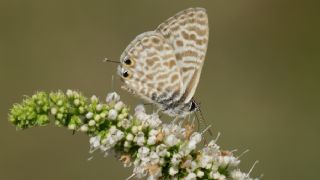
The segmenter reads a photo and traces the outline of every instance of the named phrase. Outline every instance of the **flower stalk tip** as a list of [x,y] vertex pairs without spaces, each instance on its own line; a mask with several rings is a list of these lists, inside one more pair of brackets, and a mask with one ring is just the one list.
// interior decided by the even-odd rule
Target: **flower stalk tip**
[[83,132],[89,135],[90,139],[89,141],[91,152],[99,150],[107,155],[111,153],[118,155],[119,159],[125,167],[133,166],[133,174],[128,179],[134,177],[139,178],[148,177],[149,180],[156,179],[183,179],[187,180],[198,179],[209,179],[222,180],[226,179],[243,180],[254,180],[249,176],[252,169],[247,173],[242,172],[238,167],[240,160],[231,153],[226,153],[226,151],[222,151],[216,143],[217,139],[211,141],[202,148],[199,145],[203,137],[204,132],[200,133],[194,131],[194,124],[187,122],[174,122],[167,124],[162,122],[157,113],[147,114],[143,105],[138,105],[134,110],[134,114],[131,116],[128,106],[120,100],[120,96],[115,92],[109,93],[103,103],[98,97],[94,96],[87,98],[77,91],[67,90],[66,94],[61,91],[48,93],[42,92],[38,92],[30,97],[26,97],[22,103],[14,105],[10,111],[9,116],[9,121],[15,125],[18,129],[25,129],[37,126],[43,126],[50,123],[50,117],[54,118],[55,125],[67,128],[76,132]]

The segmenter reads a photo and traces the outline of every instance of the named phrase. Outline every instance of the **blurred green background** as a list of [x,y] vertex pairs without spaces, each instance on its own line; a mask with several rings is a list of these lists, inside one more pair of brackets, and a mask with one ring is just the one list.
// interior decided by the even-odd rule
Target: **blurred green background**
[[[320,134],[320,72],[320,13],[316,1],[303,1],[221,0],[193,0],[175,1],[171,0],[101,1],[58,0],[54,1],[36,0],[0,0],[0,7],[0,98],[0,179],[7,180],[26,179],[30,180],[83,179],[124,179],[131,174],[131,169],[124,169],[119,161],[112,156],[105,158],[97,152],[93,161],[88,161],[88,136],[81,134],[72,135],[71,131],[53,126],[17,131],[7,120],[7,113],[12,104],[22,100],[23,95],[30,95],[39,90],[50,91],[72,89],[80,90],[87,96],[95,94],[103,98],[111,88],[111,76],[116,74],[116,64],[101,62],[105,56],[116,61],[128,43],[137,35],[145,31],[154,29],[163,21],[179,11],[189,7],[203,7],[207,9],[210,23],[210,38],[207,56],[201,79],[195,97],[201,104],[204,115],[213,127],[215,133],[222,132],[219,144],[225,149],[237,149],[241,152],[247,149],[252,150],[242,158],[241,169],[248,171],[255,160],[261,161],[252,172],[253,176],[265,175],[264,179],[319,179],[320,146],[319,142]],[[116,78],[115,87],[121,94],[123,100],[132,106],[142,101],[119,89],[121,82]]]

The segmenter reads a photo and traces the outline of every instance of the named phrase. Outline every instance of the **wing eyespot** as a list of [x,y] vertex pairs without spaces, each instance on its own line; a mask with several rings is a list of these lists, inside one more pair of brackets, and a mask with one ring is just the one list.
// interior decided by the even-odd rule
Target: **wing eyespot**
[[127,78],[126,79],[130,77],[131,75],[128,71],[124,71],[122,74],[123,78]]
[[134,66],[135,62],[133,59],[127,57],[123,60],[123,64],[130,67]]
[[123,62],[126,64],[129,65],[133,64],[132,63],[131,59],[127,59]]

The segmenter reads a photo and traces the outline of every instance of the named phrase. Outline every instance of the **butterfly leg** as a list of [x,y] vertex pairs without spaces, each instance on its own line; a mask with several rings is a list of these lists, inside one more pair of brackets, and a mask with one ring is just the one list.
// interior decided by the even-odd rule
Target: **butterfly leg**
[[[200,119],[197,114],[196,112],[194,113],[197,121],[198,126],[197,127],[197,131],[199,132],[201,128],[202,124],[203,123],[205,127],[205,131],[208,131],[211,137],[213,137],[213,135],[211,131],[211,126],[208,126],[206,122],[203,118]],[[205,146],[206,143],[207,144],[208,141],[205,135],[205,132],[203,135],[204,142],[203,140]],[[202,115],[201,116],[202,118]]]
[[[201,117],[200,121],[203,122],[203,123],[205,127],[209,127],[209,125],[205,119],[205,117],[204,119],[202,113],[201,109],[199,109],[200,117]],[[210,128],[208,130],[209,135],[212,137],[213,137],[213,133],[210,125]]]

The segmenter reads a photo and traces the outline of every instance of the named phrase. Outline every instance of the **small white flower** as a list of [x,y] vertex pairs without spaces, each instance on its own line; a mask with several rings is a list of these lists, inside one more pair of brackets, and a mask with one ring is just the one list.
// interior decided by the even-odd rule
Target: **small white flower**
[[213,160],[214,160],[212,156],[208,156],[202,153],[199,157],[198,162],[199,160],[199,166],[203,168],[210,167]]
[[106,114],[107,113],[104,112],[100,113],[100,117],[103,118],[107,117],[106,116]]
[[131,121],[128,119],[123,119],[120,124],[121,124],[121,127],[125,128],[123,129],[128,129],[131,125]]
[[203,168],[207,169],[211,169],[212,167],[212,163],[208,164]]
[[106,98],[106,102],[109,103],[114,102],[118,102],[120,100],[120,96],[115,92],[111,92],[113,93],[108,93]]
[[120,130],[117,130],[117,131],[115,135],[117,139],[118,140],[122,139],[124,137],[124,133]]
[[98,114],[97,114],[94,116],[94,120],[98,122],[101,118],[102,117]]
[[93,136],[95,137],[91,137],[89,141],[91,146],[91,147],[96,148],[99,146],[100,146],[100,136]]
[[88,125],[85,124],[80,127],[80,131],[85,132],[89,131],[88,130]]
[[59,113],[56,115],[57,119],[61,119],[60,120],[63,118],[63,114],[61,113]]
[[124,103],[121,101],[119,101],[115,104],[114,108],[115,110],[120,111],[121,111],[124,106]]
[[247,174],[242,172],[238,169],[231,171],[231,174],[230,172],[232,179],[237,180],[245,180],[249,179]]
[[75,105],[78,106],[80,105],[80,100],[79,99],[75,99],[74,102]]
[[109,132],[110,134],[114,134],[117,130],[116,125],[115,127],[114,125],[110,127]]
[[147,120],[148,123],[151,128],[156,128],[163,122],[159,119],[159,115],[155,113],[153,113]]
[[75,130],[76,129],[76,125],[74,124],[69,124],[68,127],[68,129],[73,130]]
[[178,168],[175,166],[174,167],[170,167],[169,172],[170,175],[173,176],[179,172]]
[[133,172],[137,178],[141,179],[141,178],[146,176],[147,175],[147,171],[145,167],[137,166],[136,166],[133,171]]
[[156,136],[150,136],[147,141],[147,144],[150,145],[154,145],[155,144],[157,139]]
[[57,104],[58,106],[62,106],[63,105],[63,101],[62,100],[58,100]]
[[120,114],[118,115],[118,119],[121,123],[122,119],[123,121],[126,115],[124,114]]
[[91,112],[89,112],[85,115],[87,119],[91,119],[93,117],[93,113]]
[[135,114],[135,115],[137,119],[138,120],[142,122],[146,122],[148,120],[149,116],[150,115],[148,115],[143,112],[137,111]]
[[54,115],[57,113],[57,108],[53,107],[52,109],[51,107],[51,114]]
[[66,91],[66,95],[69,97],[72,97],[73,95],[73,91],[69,89]]
[[177,165],[181,162],[183,156],[181,154],[177,153],[178,154],[174,154],[171,159],[171,163],[176,166]]
[[196,174],[194,173],[189,173],[185,178],[185,180],[196,180]]
[[187,154],[191,152],[192,150],[196,149],[196,145],[201,141],[201,134],[196,132],[195,132],[190,136],[190,140],[187,142],[188,143],[184,145],[183,148],[184,153]]
[[234,167],[239,165],[240,161],[239,159],[233,156],[230,156],[229,165]]
[[102,104],[98,104],[96,107],[96,108],[97,111],[101,111],[103,107],[103,105]]
[[167,155],[167,146],[165,144],[161,144],[157,146],[156,149],[157,154],[159,154],[159,156],[163,157]]
[[135,141],[137,145],[142,146],[144,145],[145,141],[144,133],[140,131],[139,133],[138,131],[138,133],[134,139],[134,141]]
[[184,161],[181,165],[182,166],[185,168],[190,169],[192,164],[192,159],[188,159]]
[[125,141],[124,143],[124,147],[128,147],[127,148],[131,147],[131,143],[129,141]]
[[131,141],[133,140],[134,136],[130,133],[128,133],[126,137],[126,140]]
[[153,164],[158,164],[160,160],[160,159],[159,155],[155,152],[154,151],[150,153],[150,163]]
[[146,147],[142,147],[138,149],[138,153],[137,156],[142,157],[147,157],[149,155],[150,149]]
[[151,129],[149,132],[149,136],[156,136],[157,135],[159,131],[155,129]]
[[166,137],[164,141],[166,145],[171,146],[173,146],[179,143],[179,139],[177,139],[175,135],[171,134],[170,135]]
[[188,153],[195,149],[196,148],[196,144],[198,144],[194,141],[189,141],[187,145],[186,153],[187,152]]
[[137,134],[138,132],[138,127],[137,126],[133,126],[131,129],[131,130],[133,134]]
[[214,163],[216,164],[212,164],[211,169],[212,172],[214,172],[218,171],[219,167],[218,164]]
[[98,102],[98,100],[97,96],[93,95],[91,98],[91,102],[94,103]]
[[211,178],[219,180],[224,180],[227,178],[222,174],[221,174],[218,172],[212,172],[210,176]]
[[116,120],[117,116],[118,116],[118,112],[116,110],[112,109],[111,109],[108,114],[108,119],[112,120]]
[[101,144],[105,145],[107,142],[107,138],[105,138],[101,140]]
[[233,156],[219,156],[218,158],[218,162],[220,165],[224,167],[228,165],[233,166],[237,166],[240,162],[240,160],[239,160]]
[[196,132],[194,132],[190,137],[190,141],[195,141],[195,143],[197,143],[201,142],[201,138],[202,138],[200,133]]
[[135,112],[141,112],[145,113],[145,107],[144,106],[140,104],[141,105],[137,105],[135,109]]
[[202,178],[204,176],[204,172],[200,170],[198,170],[197,173],[197,177]]
[[165,161],[165,159],[164,158],[160,158],[159,163],[159,165],[164,165]]
[[204,154],[209,155],[207,156],[217,157],[220,152],[219,148],[220,150],[220,148],[216,143],[215,145],[215,140],[212,140],[212,142],[211,140],[207,146],[202,149],[204,150],[202,150]]
[[93,126],[97,123],[93,120],[90,120],[88,123],[89,126]]
[[191,163],[191,171],[193,171],[198,168],[198,166],[197,162],[193,161]]

